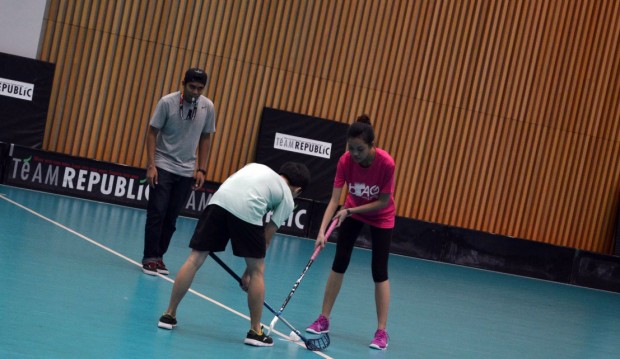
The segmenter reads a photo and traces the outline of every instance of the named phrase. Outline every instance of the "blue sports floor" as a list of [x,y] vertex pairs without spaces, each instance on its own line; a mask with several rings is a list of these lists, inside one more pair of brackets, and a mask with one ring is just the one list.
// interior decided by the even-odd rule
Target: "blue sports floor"
[[[243,345],[243,339],[249,327],[245,293],[240,290],[234,280],[210,258],[202,268],[178,312],[179,325],[172,331],[157,329],[156,322],[167,304],[175,274],[189,252],[187,245],[195,224],[195,219],[181,218],[166,261],[171,273],[169,277],[153,277],[142,274],[139,263],[142,252],[145,212],[141,210],[4,186],[0,186],[0,268],[2,275],[0,290],[0,358],[419,358],[429,359],[438,358],[620,358],[620,294],[594,290],[398,256],[390,257],[392,297],[388,330],[391,340],[387,351],[378,351],[367,348],[376,327],[373,286],[369,269],[370,251],[357,248],[332,316],[331,345],[322,352],[312,352],[284,338],[290,331],[280,322],[276,327],[273,348],[259,348]],[[311,255],[313,240],[277,235],[266,257],[266,301],[276,308],[280,306]],[[301,331],[319,315],[324,284],[328,274],[335,247],[331,243],[318,257],[282,315]],[[227,251],[219,256],[240,274],[243,269],[243,261]],[[265,309],[262,322],[268,325],[273,316]]]

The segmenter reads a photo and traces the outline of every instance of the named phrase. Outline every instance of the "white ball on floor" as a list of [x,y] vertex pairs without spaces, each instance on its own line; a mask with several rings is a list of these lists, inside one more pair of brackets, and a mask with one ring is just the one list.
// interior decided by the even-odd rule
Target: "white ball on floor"
[[291,333],[289,335],[289,339],[292,341],[298,341],[302,339],[293,331],[291,331]]

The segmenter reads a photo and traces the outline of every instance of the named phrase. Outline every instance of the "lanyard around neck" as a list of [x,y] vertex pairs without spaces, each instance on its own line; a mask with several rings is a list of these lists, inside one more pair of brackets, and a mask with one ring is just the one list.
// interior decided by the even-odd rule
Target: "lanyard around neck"
[[183,114],[184,104],[184,96],[182,91],[181,93],[179,107],[180,115],[181,119],[189,120],[193,120],[195,118],[197,111],[197,100],[193,98],[192,101],[191,105],[189,109],[185,118],[184,118]]

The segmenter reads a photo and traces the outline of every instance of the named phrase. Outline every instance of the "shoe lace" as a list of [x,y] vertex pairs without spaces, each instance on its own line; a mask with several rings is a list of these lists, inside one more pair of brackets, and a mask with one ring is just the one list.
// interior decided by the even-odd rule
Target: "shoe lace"
[[384,330],[377,330],[375,334],[375,341],[377,341],[386,342],[389,337],[386,331]]
[[320,316],[319,320],[317,321],[319,322],[318,324],[322,327],[327,327],[329,322],[327,318],[324,316]]

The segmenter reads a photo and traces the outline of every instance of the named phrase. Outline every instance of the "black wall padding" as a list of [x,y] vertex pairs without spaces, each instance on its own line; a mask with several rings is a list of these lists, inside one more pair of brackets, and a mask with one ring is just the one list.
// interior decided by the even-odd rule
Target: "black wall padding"
[[581,286],[617,292],[620,292],[620,258],[584,251],[578,251],[575,261],[574,272],[572,283]]

